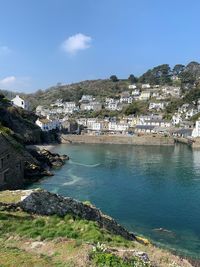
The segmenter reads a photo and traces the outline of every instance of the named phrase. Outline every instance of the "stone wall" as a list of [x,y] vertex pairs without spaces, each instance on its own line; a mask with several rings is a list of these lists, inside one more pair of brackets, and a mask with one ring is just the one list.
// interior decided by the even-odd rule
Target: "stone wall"
[[24,164],[22,154],[18,153],[17,149],[13,147],[5,137],[0,133],[0,190],[3,189],[8,189],[6,188],[13,189],[18,188],[23,185],[24,177]]
[[166,145],[166,146],[170,145],[174,145],[174,139],[171,137],[166,137],[162,135],[158,135],[146,134],[147,135],[137,136],[128,136],[104,135],[100,136],[84,135],[62,135],[61,138],[62,143],[91,143],[96,144],[100,143],[111,144],[119,144],[140,145]]

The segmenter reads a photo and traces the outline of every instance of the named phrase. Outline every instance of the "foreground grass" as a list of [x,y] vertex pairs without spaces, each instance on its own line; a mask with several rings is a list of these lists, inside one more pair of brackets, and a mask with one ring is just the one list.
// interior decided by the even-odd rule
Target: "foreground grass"
[[117,246],[133,247],[133,242],[129,241],[125,239],[120,236],[112,235],[104,229],[100,229],[97,223],[92,221],[83,220],[79,218],[75,217],[71,215],[67,215],[63,218],[56,216],[40,216],[30,215],[24,212],[19,211],[17,212],[5,212],[1,211],[0,214],[0,236],[5,236],[13,234],[17,234],[20,236],[30,238],[36,238],[40,240],[51,239],[61,237],[65,237],[73,239],[80,240],[86,242],[95,243],[99,242],[106,243],[110,245]]
[[39,266],[78,267],[92,266],[113,267],[126,267],[133,266],[137,267],[150,266],[143,263],[137,258],[123,259],[120,255],[116,255],[106,252],[95,253],[91,254],[93,245],[98,243],[103,243],[107,247],[127,249],[133,249],[147,252],[151,261],[155,266],[166,267],[192,267],[187,261],[184,261],[170,253],[152,246],[145,246],[136,242],[126,240],[120,236],[113,235],[104,229],[101,229],[96,222],[81,219],[72,215],[67,215],[63,218],[56,216],[45,216],[31,215],[25,212],[19,211],[12,212],[0,211],[0,266],[3,267]]
[[40,267],[45,266],[51,266],[51,260],[46,257],[41,255],[37,255],[31,254],[25,251],[15,247],[7,247],[3,244],[0,243],[0,266],[17,266],[15,267],[25,266],[29,267],[36,266]]

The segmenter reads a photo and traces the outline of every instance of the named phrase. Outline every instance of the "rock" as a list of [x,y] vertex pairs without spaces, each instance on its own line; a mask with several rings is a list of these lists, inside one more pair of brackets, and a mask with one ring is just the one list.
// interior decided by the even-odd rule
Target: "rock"
[[34,242],[32,242],[30,246],[33,250],[34,249],[42,247],[45,243],[44,242],[36,241]]
[[139,257],[142,261],[146,262],[150,262],[149,258],[147,253],[138,251],[135,251],[133,254],[133,256],[135,256]]
[[67,155],[60,155],[55,153],[51,153],[51,152],[45,149],[40,150],[38,151],[34,149],[29,148],[29,153],[36,159],[37,163],[33,164],[32,162],[26,161],[25,164],[25,175],[26,183],[31,183],[37,181],[42,177],[47,176],[51,176],[55,175],[49,170],[52,168],[58,168],[62,167],[69,158]]
[[92,206],[86,205],[83,203],[73,199],[69,197],[63,197],[59,195],[51,193],[47,191],[39,189],[40,190],[33,190],[23,201],[19,203],[21,209],[27,212],[42,215],[53,215],[64,216],[67,214],[72,214],[79,217],[83,219],[95,221],[99,224],[100,227],[104,228],[114,234],[119,235],[129,240],[135,240],[135,234],[128,232],[125,228],[120,225],[112,218],[103,214],[100,210]]

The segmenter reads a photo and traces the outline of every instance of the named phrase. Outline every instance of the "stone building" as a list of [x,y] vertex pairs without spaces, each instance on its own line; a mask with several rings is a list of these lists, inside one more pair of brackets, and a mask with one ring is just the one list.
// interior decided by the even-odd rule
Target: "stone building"
[[23,157],[4,135],[0,132],[0,190],[9,189],[13,189],[21,187],[23,185],[24,175],[24,164]]

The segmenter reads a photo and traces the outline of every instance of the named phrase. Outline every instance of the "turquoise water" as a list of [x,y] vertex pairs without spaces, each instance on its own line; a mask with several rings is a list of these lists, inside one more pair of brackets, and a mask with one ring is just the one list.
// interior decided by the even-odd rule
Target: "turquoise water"
[[[65,145],[59,145],[55,147],[54,151],[63,154],[68,154],[71,158],[62,169],[55,171],[55,176],[46,178],[33,185],[32,188],[40,187],[65,196],[70,196],[83,201],[88,200],[93,203],[104,212],[115,218],[120,223],[132,231],[143,235],[151,239],[159,245],[169,247],[177,251],[182,254],[186,254],[195,257],[200,257],[200,151],[193,151],[184,145],[177,145],[173,147],[155,147],[120,145],[104,145],[69,144]],[[163,228],[169,231],[157,231],[156,228]]]

